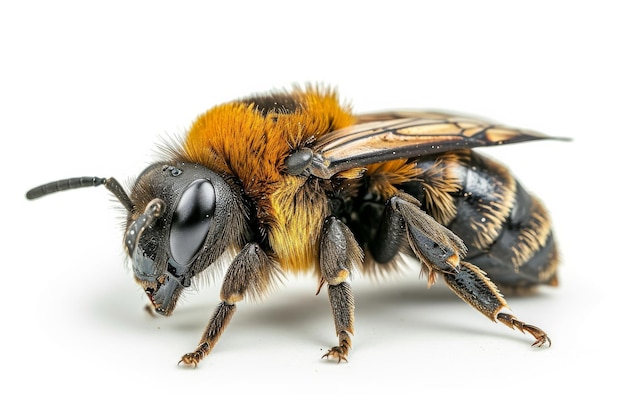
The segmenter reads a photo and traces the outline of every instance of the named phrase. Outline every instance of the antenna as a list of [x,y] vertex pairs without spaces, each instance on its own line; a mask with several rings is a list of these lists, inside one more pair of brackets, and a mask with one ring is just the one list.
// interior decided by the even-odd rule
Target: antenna
[[75,177],[59,180],[41,185],[30,190],[26,194],[26,198],[30,200],[36,199],[56,192],[93,186],[94,187],[104,185],[120,201],[127,211],[132,212],[134,209],[134,205],[121,185],[115,178],[83,177]]

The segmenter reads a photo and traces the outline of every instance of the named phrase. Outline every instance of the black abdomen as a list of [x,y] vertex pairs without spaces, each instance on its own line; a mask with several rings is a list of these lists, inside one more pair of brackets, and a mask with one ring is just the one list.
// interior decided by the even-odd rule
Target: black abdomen
[[[548,213],[540,201],[526,191],[505,167],[473,151],[465,151],[439,155],[429,160],[415,161],[419,173],[418,180],[407,183],[404,189],[425,203],[423,208],[460,237],[467,244],[468,252],[465,259],[484,270],[491,279],[502,287],[526,288],[540,284],[557,285],[556,271],[558,256]],[[442,198],[436,189],[443,171],[447,174],[448,180],[456,183],[456,190],[445,192],[450,197]]]
[[397,187],[417,198],[422,204],[422,209],[463,239],[468,248],[466,260],[484,270],[493,281],[503,288],[528,288],[540,284],[557,285],[556,273],[558,257],[549,217],[541,202],[527,192],[505,167],[471,150],[446,153],[412,161],[417,171],[415,178]]

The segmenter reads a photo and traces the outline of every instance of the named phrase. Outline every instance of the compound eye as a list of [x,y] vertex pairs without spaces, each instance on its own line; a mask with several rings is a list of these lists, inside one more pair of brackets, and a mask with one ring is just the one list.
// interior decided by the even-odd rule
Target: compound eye
[[207,179],[199,179],[194,181],[185,189],[173,214],[170,232],[170,249],[172,258],[181,265],[188,265],[195,257],[206,239],[215,209],[216,201],[215,189]]

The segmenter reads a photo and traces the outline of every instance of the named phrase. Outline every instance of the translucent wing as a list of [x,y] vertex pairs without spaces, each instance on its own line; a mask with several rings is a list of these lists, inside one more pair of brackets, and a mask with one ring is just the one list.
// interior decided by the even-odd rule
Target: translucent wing
[[358,124],[334,131],[318,138],[313,149],[313,162],[309,169],[312,175],[322,178],[329,178],[342,171],[367,165],[397,159],[411,158],[458,149],[497,145],[544,139],[558,139],[536,132],[508,127],[481,120],[439,112],[404,112],[368,113],[357,117]]

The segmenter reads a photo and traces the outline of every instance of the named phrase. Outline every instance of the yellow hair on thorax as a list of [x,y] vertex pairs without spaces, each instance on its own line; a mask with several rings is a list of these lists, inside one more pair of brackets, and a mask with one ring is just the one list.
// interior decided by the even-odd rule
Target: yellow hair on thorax
[[319,240],[324,220],[330,213],[327,200],[325,194],[313,189],[312,185],[303,178],[293,177],[286,177],[283,183],[271,196],[271,204],[276,222],[269,232],[269,237],[272,247],[280,262],[283,269],[287,271],[302,271],[316,266],[319,258]]

